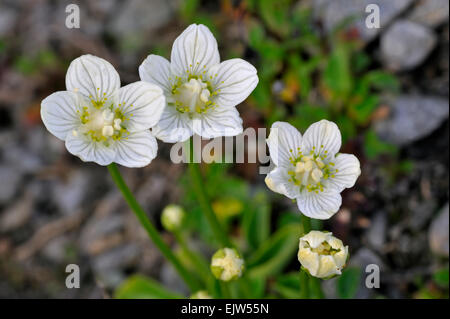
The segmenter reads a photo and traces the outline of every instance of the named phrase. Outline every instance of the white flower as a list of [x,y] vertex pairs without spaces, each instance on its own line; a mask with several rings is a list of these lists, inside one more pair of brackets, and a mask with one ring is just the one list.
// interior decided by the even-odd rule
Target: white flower
[[141,80],[156,84],[163,88],[168,106],[166,107],[159,123],[151,130],[157,138],[169,143],[185,141],[194,133],[205,138],[213,138],[221,136],[234,136],[242,133],[242,121],[235,106],[244,101],[256,86],[258,82],[257,71],[252,65],[241,59],[231,59],[220,63],[219,53],[216,40],[208,28],[203,25],[192,24],[174,42],[172,49],[170,62],[162,57],[150,54],[139,67],[139,72]]
[[157,149],[157,143],[149,129],[158,122],[165,106],[165,100],[162,90],[155,85],[141,81],[130,84],[121,88],[118,73],[110,63],[100,58],[90,55],[84,55],[72,61],[66,75],[66,91],[61,91],[54,93],[43,100],[41,106],[41,117],[47,129],[58,138],[64,141],[69,152],[85,161],[92,161],[102,165],[107,165],[113,162],[130,167],[141,167],[149,164],[156,155]]
[[244,269],[244,261],[239,254],[234,248],[224,248],[217,251],[212,257],[211,266],[211,270],[214,276],[218,279],[224,281],[228,281],[236,279],[240,277]]
[[268,187],[273,191],[284,195],[291,199],[296,199],[299,210],[308,217],[319,219],[328,219],[338,211],[342,202],[340,193],[343,189],[352,187],[360,174],[360,162],[354,155],[337,153],[341,146],[341,134],[336,124],[326,120],[322,120],[311,125],[306,131],[303,137],[296,128],[285,122],[277,122],[272,125],[270,134],[267,141],[271,158],[276,166],[267,176],[265,180]]
[[348,258],[348,246],[344,246],[341,240],[335,237],[330,232],[312,231],[300,238],[298,257],[300,263],[312,276],[327,279],[336,275],[340,275],[342,269],[345,265]]
[[181,225],[184,218],[185,213],[182,207],[172,204],[167,206],[166,206],[163,211],[161,217],[161,222],[165,229],[169,231],[173,231],[179,229]]

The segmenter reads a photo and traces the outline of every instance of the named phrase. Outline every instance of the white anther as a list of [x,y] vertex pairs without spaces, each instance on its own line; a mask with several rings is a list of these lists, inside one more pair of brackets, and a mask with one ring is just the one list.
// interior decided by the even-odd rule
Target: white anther
[[323,173],[320,169],[316,168],[312,171],[311,175],[312,179],[316,182],[320,182],[321,179],[323,175]]
[[102,135],[106,137],[109,137],[113,135],[114,134],[114,130],[112,126],[110,125],[106,125],[108,126],[104,126],[102,130]]
[[115,119],[114,122],[114,129],[119,130],[121,129],[121,125],[120,125],[122,121],[121,119]]

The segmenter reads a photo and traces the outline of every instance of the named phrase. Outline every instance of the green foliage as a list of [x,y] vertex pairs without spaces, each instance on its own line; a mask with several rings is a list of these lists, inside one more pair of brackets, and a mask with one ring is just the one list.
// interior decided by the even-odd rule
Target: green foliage
[[[221,12],[207,13],[201,5],[201,0],[186,0],[181,4],[179,15],[184,24],[201,23],[209,27],[220,43],[219,37],[232,19],[239,20],[239,26],[248,33],[240,35],[244,46],[221,47],[221,57],[242,57],[254,64],[258,71],[259,82],[246,106],[255,108],[268,126],[278,120],[289,122],[303,132],[313,123],[325,118],[338,123],[344,143],[351,140],[361,143],[365,155],[370,161],[381,155],[393,157],[398,153],[397,148],[380,140],[371,127],[373,119],[385,93],[396,93],[400,88],[397,79],[391,73],[378,69],[370,56],[357,43],[342,32],[342,26],[336,29],[332,36],[325,36],[319,33],[312,20],[310,9],[292,0],[244,0],[235,5],[233,1],[222,0]],[[244,257],[246,269],[244,275],[226,288],[213,278],[205,279],[205,290],[216,298],[228,297],[265,298],[297,298],[301,296],[299,271],[297,256],[299,236],[303,232],[299,212],[274,212],[267,191],[251,186],[247,181],[230,173],[233,166],[226,164],[211,164],[201,166],[204,183],[215,214],[221,224]],[[187,213],[183,227],[183,238],[192,238],[203,241],[211,252],[223,247],[215,240],[204,214],[200,208],[188,175],[182,177],[181,187],[185,192],[180,200]],[[137,276],[129,279],[116,291],[119,298],[139,297],[170,298],[181,297],[168,291],[150,279]],[[355,296],[362,276],[360,268],[345,268],[337,280],[337,295],[341,298],[351,298]],[[197,278],[204,278],[205,267],[196,267],[191,260],[193,255],[210,258],[203,250],[192,254],[184,253],[182,261]],[[409,172],[412,168],[411,162],[405,160],[393,169],[396,173]],[[435,274],[434,281],[439,285],[443,285],[448,269]],[[171,48],[157,48],[156,53],[167,56]],[[312,229],[321,229],[321,221],[313,220]],[[24,60],[22,68],[29,71],[28,62]]]
[[175,299],[184,298],[181,296],[168,290],[161,285],[157,282],[149,278],[139,275],[135,275],[130,277],[121,284],[117,289],[115,293],[115,298],[122,299]]
[[440,287],[447,288],[449,287],[449,268],[447,267],[439,270],[433,274],[433,278],[434,282],[440,286]]
[[366,156],[371,159],[376,157],[381,154],[388,154],[395,155],[397,152],[397,148],[390,144],[381,141],[373,130],[368,130],[364,137],[364,145]]
[[26,75],[30,75],[36,73],[40,70],[53,67],[59,63],[58,59],[54,52],[50,50],[42,50],[37,54],[32,56],[26,55],[19,56],[15,59],[13,64],[15,69],[22,73]]
[[337,293],[340,298],[347,299],[353,298],[356,294],[357,291],[360,284],[362,273],[360,268],[348,267],[343,270],[342,275],[338,277],[337,282]]
[[291,224],[293,225],[287,225],[277,231],[269,238],[253,253],[247,259],[249,277],[264,278],[278,274],[286,264],[290,262],[295,253],[298,249],[298,240],[301,233],[301,229],[300,225]]

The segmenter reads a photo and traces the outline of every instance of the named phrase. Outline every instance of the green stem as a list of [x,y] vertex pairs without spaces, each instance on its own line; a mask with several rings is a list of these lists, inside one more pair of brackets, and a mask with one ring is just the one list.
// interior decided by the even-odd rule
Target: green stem
[[175,238],[186,255],[191,261],[194,266],[198,271],[200,275],[207,284],[211,273],[208,263],[199,255],[197,254],[189,248],[184,238],[180,232],[178,231],[174,231],[173,233]]
[[159,249],[166,259],[170,262],[181,277],[186,283],[188,285],[192,292],[198,291],[200,286],[198,284],[187,270],[183,267],[181,263],[171,250],[163,240],[155,227],[148,218],[146,214],[129,189],[122,177],[116,165],[113,163],[108,165],[108,169],[115,183],[122,193],[126,201],[131,209],[135,214],[139,221],[146,231],[148,235],[153,242]]
[[205,187],[200,169],[200,165],[191,160],[193,157],[193,142],[191,139],[191,144],[190,148],[192,156],[190,156],[189,161],[189,172],[192,183],[192,186],[195,193],[200,206],[211,228],[214,235],[221,246],[226,247],[233,247],[227,235],[223,229],[216,216],[213,210],[208,197]]
[[303,236],[311,231],[311,219],[308,217],[302,214],[301,215],[301,220],[303,228]]
[[300,279],[300,298],[303,299],[309,299],[309,282],[308,277],[309,275],[302,269],[300,269],[300,275],[299,273]]
[[[307,274],[304,270],[300,270],[301,274],[301,276],[306,277],[303,279],[305,282],[301,285],[304,286],[307,292],[307,296],[303,298],[310,298],[313,294],[315,298],[321,299],[324,297],[320,283],[320,279],[312,277]],[[310,232],[312,227],[311,226],[311,219],[308,217],[302,214],[301,219],[303,227],[303,235],[304,235]]]
[[232,294],[230,289],[229,284],[228,282],[220,281],[220,285],[222,293],[223,298],[226,299],[232,299]]
[[321,299],[325,298],[324,297],[324,294],[323,294],[320,282],[320,279],[312,277],[309,278],[310,282],[311,289],[314,295],[314,298]]

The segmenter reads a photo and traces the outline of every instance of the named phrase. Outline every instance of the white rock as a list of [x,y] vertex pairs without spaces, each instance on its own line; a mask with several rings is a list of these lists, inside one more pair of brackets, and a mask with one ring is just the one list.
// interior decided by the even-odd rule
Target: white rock
[[430,247],[433,252],[438,255],[449,257],[449,202],[446,205],[434,219],[430,226],[428,235]]
[[437,40],[435,34],[427,27],[417,23],[406,20],[399,20],[389,27],[389,29],[381,36],[381,55],[383,63],[386,67],[394,71],[403,71],[410,70],[421,64],[434,48],[436,46]]
[[391,113],[388,119],[375,123],[375,129],[379,137],[384,140],[399,146],[403,146],[427,136],[440,126],[448,117],[449,113],[448,103],[448,99],[431,96],[409,95],[404,95],[396,98],[393,102],[389,103],[391,106]]

